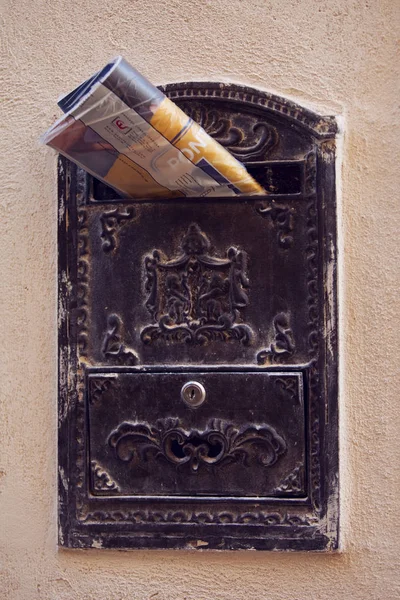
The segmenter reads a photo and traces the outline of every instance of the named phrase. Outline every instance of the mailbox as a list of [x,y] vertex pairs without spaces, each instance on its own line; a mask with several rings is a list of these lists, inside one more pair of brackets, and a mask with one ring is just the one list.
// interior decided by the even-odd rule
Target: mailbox
[[323,117],[268,93],[237,85],[195,83],[165,85],[164,92],[247,167],[268,193],[262,197],[125,200],[62,157],[59,162],[59,490],[60,544],[66,547],[333,550],[338,546],[338,455],[335,152],[336,123],[334,117]]

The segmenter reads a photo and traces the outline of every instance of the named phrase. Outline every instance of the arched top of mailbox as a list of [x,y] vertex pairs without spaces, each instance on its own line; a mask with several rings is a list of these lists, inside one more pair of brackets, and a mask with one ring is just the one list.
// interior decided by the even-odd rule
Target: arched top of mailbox
[[337,130],[337,123],[334,116],[322,116],[287,99],[255,88],[235,84],[212,82],[183,82],[163,85],[159,88],[172,100],[188,112],[188,105],[197,104],[207,106],[213,103],[215,107],[219,104],[229,107],[235,112],[240,111],[247,113],[264,114],[266,118],[273,116],[289,123],[294,124],[305,130],[314,137],[318,139],[327,139],[335,137]]

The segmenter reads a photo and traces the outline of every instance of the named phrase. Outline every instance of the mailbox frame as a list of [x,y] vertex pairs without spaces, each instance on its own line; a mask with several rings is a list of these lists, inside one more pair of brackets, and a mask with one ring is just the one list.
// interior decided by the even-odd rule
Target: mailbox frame
[[[129,219],[130,208],[147,202],[148,206],[161,201],[123,199],[66,159],[60,158],[58,163],[59,245],[59,544],[66,547],[141,548],[297,550],[337,550],[339,543],[337,278],[335,163],[337,126],[334,117],[322,117],[285,99],[244,86],[212,83],[187,83],[165,85],[162,90],[244,163],[265,186],[269,194],[256,200],[250,197],[233,200],[259,212],[266,219],[282,252],[289,250],[296,232],[292,200],[298,195],[307,203],[304,231],[308,238],[305,244],[307,297],[303,298],[311,328],[307,339],[309,359],[296,359],[291,330],[284,313],[279,313],[271,326],[274,336],[241,364],[223,360],[208,364],[168,362],[165,358],[143,363],[133,347],[123,341],[118,321],[109,321],[109,339],[118,332],[118,346],[103,348],[104,360],[93,359],[86,347],[91,334],[89,303],[91,280],[87,275],[88,247],[92,234],[87,216],[104,210],[110,216],[101,233],[103,244],[110,244],[113,253],[121,230]],[[102,383],[113,373],[132,376],[136,373],[180,375],[184,373],[195,380],[204,371],[211,374],[222,373],[266,374],[298,377],[304,397],[306,493],[246,497],[196,494],[111,496],[117,484],[101,464],[93,464],[89,431],[91,426],[92,382],[99,397],[108,390]],[[198,199],[206,206],[221,204],[228,211],[232,200]],[[278,157],[279,137],[286,146],[286,156]],[[299,141],[290,157],[291,137]],[[285,484],[294,489],[294,474]],[[219,250],[218,261],[229,260]],[[184,206],[192,199],[178,201]],[[152,247],[157,248],[156,234]]]

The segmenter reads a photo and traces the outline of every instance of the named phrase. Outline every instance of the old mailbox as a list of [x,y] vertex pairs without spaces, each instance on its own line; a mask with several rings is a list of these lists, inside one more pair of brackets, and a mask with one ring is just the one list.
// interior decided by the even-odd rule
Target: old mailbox
[[269,193],[262,197],[131,201],[123,199],[66,160],[59,161],[59,321],[60,325],[59,402],[60,544],[68,547],[333,550],[338,545],[338,458],[335,177],[335,119],[317,115],[286,100],[252,89],[234,85],[193,83],[167,85],[163,91],[198,122],[248,168]]

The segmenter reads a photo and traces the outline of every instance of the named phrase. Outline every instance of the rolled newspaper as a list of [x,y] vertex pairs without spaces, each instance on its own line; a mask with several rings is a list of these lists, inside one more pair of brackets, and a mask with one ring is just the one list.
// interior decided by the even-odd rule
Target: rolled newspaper
[[250,176],[245,167],[151,83],[121,57],[117,57],[101,70],[70,93],[62,97],[58,103],[65,114],[41,137],[43,141],[123,195],[135,198],[157,198],[216,196],[233,196],[241,194],[265,194],[263,188]]

